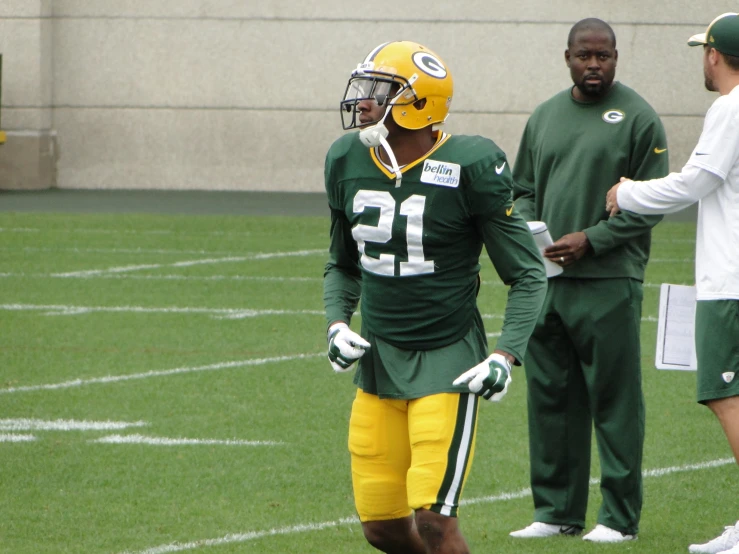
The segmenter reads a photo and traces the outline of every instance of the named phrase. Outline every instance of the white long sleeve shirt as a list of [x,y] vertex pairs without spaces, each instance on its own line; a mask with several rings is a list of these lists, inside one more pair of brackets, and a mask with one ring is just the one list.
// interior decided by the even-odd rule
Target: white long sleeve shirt
[[687,163],[679,173],[672,173],[664,178],[638,182],[628,181],[622,183],[617,192],[618,205],[622,209],[643,214],[670,213],[678,211],[699,201],[697,228],[695,273],[698,300],[739,299],[739,85],[728,94],[719,97],[707,112],[701,136]]

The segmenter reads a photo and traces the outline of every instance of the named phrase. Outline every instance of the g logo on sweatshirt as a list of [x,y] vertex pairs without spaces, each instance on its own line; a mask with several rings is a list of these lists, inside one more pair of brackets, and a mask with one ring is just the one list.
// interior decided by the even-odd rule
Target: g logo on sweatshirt
[[625,118],[625,114],[623,111],[616,109],[611,109],[606,111],[602,115],[602,119],[607,123],[612,124],[616,124],[621,122]]

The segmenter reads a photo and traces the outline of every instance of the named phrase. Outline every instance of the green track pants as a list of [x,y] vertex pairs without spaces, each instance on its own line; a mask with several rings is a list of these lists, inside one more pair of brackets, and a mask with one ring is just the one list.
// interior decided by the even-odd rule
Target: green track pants
[[550,280],[545,304],[529,343],[525,363],[528,391],[528,408],[531,478],[536,521],[585,527],[591,460],[591,435],[594,428],[601,469],[600,487],[603,499],[598,515],[598,523],[629,534],[637,533],[642,504],[642,463],[645,428],[645,410],[641,379],[640,336],[641,305],[643,296],[641,283],[632,279],[577,279],[558,278]]

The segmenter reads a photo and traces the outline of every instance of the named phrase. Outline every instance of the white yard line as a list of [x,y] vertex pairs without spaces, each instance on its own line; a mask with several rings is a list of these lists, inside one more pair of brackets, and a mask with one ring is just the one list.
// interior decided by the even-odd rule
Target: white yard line
[[[18,418],[16,419],[0,419],[0,431],[8,431],[12,433],[0,433],[0,442],[21,442],[37,440],[33,435],[16,433],[20,431],[103,431],[122,430],[132,427],[142,427],[150,424],[144,421],[128,422],[105,421],[67,420],[47,420]],[[137,434],[127,435],[116,434],[89,440],[93,443],[122,444],[143,444],[157,446],[206,445],[241,446],[276,446],[286,444],[280,441],[260,440],[261,441],[231,439],[227,440],[156,437]]]
[[232,256],[191,260],[162,264],[140,264],[107,268],[103,269],[95,269],[51,274],[55,277],[80,277],[101,275],[113,273],[120,273],[138,271],[148,269],[187,267],[199,265],[211,265],[225,263],[231,263],[255,260],[275,259],[277,258],[311,256],[319,253],[324,254],[326,250],[302,250],[290,252],[258,253],[245,256]]
[[[487,319],[504,320],[504,314],[481,314],[482,319]],[[659,318],[652,316],[643,316],[641,319],[642,322],[657,322]]]
[[22,442],[31,442],[36,440],[36,437],[34,435],[26,434],[4,434],[0,433],[0,442],[11,442],[15,443]]
[[668,474],[692,471],[715,468],[731,464],[735,462],[735,458],[726,458],[716,460],[683,466],[674,466],[663,468],[659,468],[651,470],[647,470],[643,472],[643,477],[660,477]]
[[[649,470],[645,470],[642,474],[644,478],[659,477],[671,474],[709,469],[723,466],[731,464],[735,462],[734,458],[724,458],[705,462],[680,466],[674,466]],[[531,495],[531,488],[526,488],[518,491],[496,495],[474,498],[467,500],[461,500],[460,505],[468,505],[516,499],[527,497]],[[596,478],[590,478],[590,486],[600,485],[600,479]]]
[[56,236],[63,233],[70,234],[92,234],[111,235],[150,236],[150,235],[161,236],[194,237],[253,237],[254,233],[247,231],[238,232],[236,231],[216,231],[194,232],[175,231],[166,229],[138,230],[134,229],[109,229],[87,228],[55,228],[50,230],[49,228],[29,228],[15,227],[13,228],[0,228],[0,233],[28,233],[53,232]]
[[184,275],[180,274],[150,275],[116,274],[117,273],[89,275],[82,275],[68,276],[55,274],[0,273],[0,278],[19,278],[52,279],[56,278],[69,279],[100,279],[141,280],[156,281],[161,280],[192,281],[196,282],[203,281],[254,281],[277,282],[323,282],[323,277],[294,277],[272,276],[230,275]]
[[[176,274],[154,275],[135,275],[128,272],[119,272],[99,273],[106,270],[97,270],[90,272],[80,272],[49,274],[45,273],[31,274],[12,272],[6,272],[0,273],[0,278],[43,279],[109,279],[142,280],[155,281],[160,280],[195,281],[262,281],[285,282],[323,282],[323,277],[298,277],[276,276],[230,275],[188,275]],[[482,286],[505,287],[503,283],[498,280],[482,280]],[[661,283],[648,283],[643,283],[644,288],[661,288]],[[694,283],[681,282],[675,282],[671,284],[690,286]]]
[[[342,525],[352,525],[359,522],[358,517],[349,517],[333,521],[311,524],[300,524],[288,527],[276,528],[268,530],[234,534],[227,535],[221,538],[213,539],[206,539],[185,543],[174,543],[160,546],[134,553],[137,554],[162,554],[187,550],[204,547],[218,546],[228,544],[245,542],[272,536],[317,531]],[[134,554],[130,550],[122,554]]]
[[0,419],[0,431],[31,431],[35,430],[50,431],[97,431],[101,430],[108,431],[125,429],[131,427],[141,427],[149,424],[143,421],[131,422],[101,421],[59,420],[46,420],[19,418],[17,419]]
[[[177,307],[164,307],[160,308],[137,306],[80,306],[58,305],[10,304],[0,304],[0,311],[41,311],[48,315],[58,316],[77,315],[97,312],[120,313],[162,313],[185,314],[206,314],[218,319],[239,319],[262,316],[302,315],[321,316],[325,315],[324,310],[260,310],[241,308],[222,309],[212,308]],[[490,319],[503,320],[505,314],[481,314],[483,319]],[[652,322],[657,322],[658,318],[651,316],[644,316],[641,321]],[[361,316],[361,312],[356,312],[356,316]]]
[[244,446],[273,446],[284,445],[285,443],[277,441],[261,441],[235,440],[196,439],[156,437],[152,437],[136,434],[131,435],[112,435],[89,441],[96,443],[121,444],[143,444],[157,446],[205,445]]
[[44,253],[49,252],[53,253],[70,252],[81,254],[146,254],[144,255],[155,254],[190,255],[226,256],[232,255],[234,251],[196,250],[168,249],[136,248],[89,248],[67,247],[52,248],[46,247],[0,247],[0,251],[9,252],[16,252],[21,251],[31,253]]
[[290,315],[324,315],[324,310],[260,310],[241,308],[226,309],[185,307],[163,307],[159,308],[138,306],[81,306],[59,305],[9,304],[0,304],[0,311],[43,311],[44,315],[55,316],[77,315],[91,313],[107,313],[184,314],[202,314],[209,315],[217,319],[238,319],[261,316]]
[[[483,280],[482,282],[482,286],[487,286],[502,287],[506,286],[501,282],[497,280],[493,281],[489,281]],[[655,283],[645,282],[641,285],[645,288],[657,288],[661,287],[661,283]],[[670,283],[673,284],[689,286],[691,286],[695,283],[691,283],[681,282],[683,283],[675,282]]]
[[323,282],[323,277],[292,277],[270,276],[228,275],[212,275],[202,276],[177,274],[157,275],[138,275],[109,273],[111,274],[67,276],[61,276],[57,274],[35,274],[13,273],[0,273],[0,278],[20,278],[24,279],[28,278],[49,279],[53,278],[72,279],[97,279],[142,280],[155,281],[162,280],[191,281],[197,282],[202,281],[254,281],[277,282]]
[[[266,530],[241,533],[229,534],[219,538],[205,539],[182,543],[177,542],[158,546],[139,551],[127,551],[121,554],[162,554],[192,550],[199,548],[246,542],[277,535],[285,535],[315,531],[333,528],[344,525],[357,525],[359,521],[357,517],[349,517],[336,520],[309,524],[300,524]],[[648,470],[643,473],[644,478],[659,477],[675,473],[694,471],[718,467],[734,463],[734,458],[726,458],[701,463]],[[462,505],[470,505],[520,499],[531,496],[531,490],[528,488],[504,493],[496,495],[474,498],[460,501]],[[593,479],[590,484],[599,485],[599,480]]]
[[303,354],[256,359],[227,362],[193,367],[183,367],[166,370],[156,370],[140,373],[83,379],[77,379],[58,383],[0,388],[0,394],[5,394],[46,390],[57,390],[78,387],[95,384],[105,384],[173,375],[207,371],[213,371],[232,368],[259,365],[325,356],[325,352],[318,354]]

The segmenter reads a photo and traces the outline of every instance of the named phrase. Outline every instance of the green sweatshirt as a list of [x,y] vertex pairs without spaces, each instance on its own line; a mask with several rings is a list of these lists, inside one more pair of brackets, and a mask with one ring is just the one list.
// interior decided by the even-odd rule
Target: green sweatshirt
[[605,97],[593,103],[578,102],[571,96],[571,88],[561,92],[537,107],[529,119],[522,137],[513,172],[515,206],[525,219],[545,221],[554,241],[567,234],[584,230],[594,250],[566,269],[559,278],[604,278],[627,277],[643,280],[650,247],[651,229],[663,216],[642,216],[623,211],[610,219],[605,209],[606,192],[623,177],[639,180],[648,180],[665,176],[668,172],[667,144],[664,129],[658,116],[648,103],[629,87],[615,82]]

